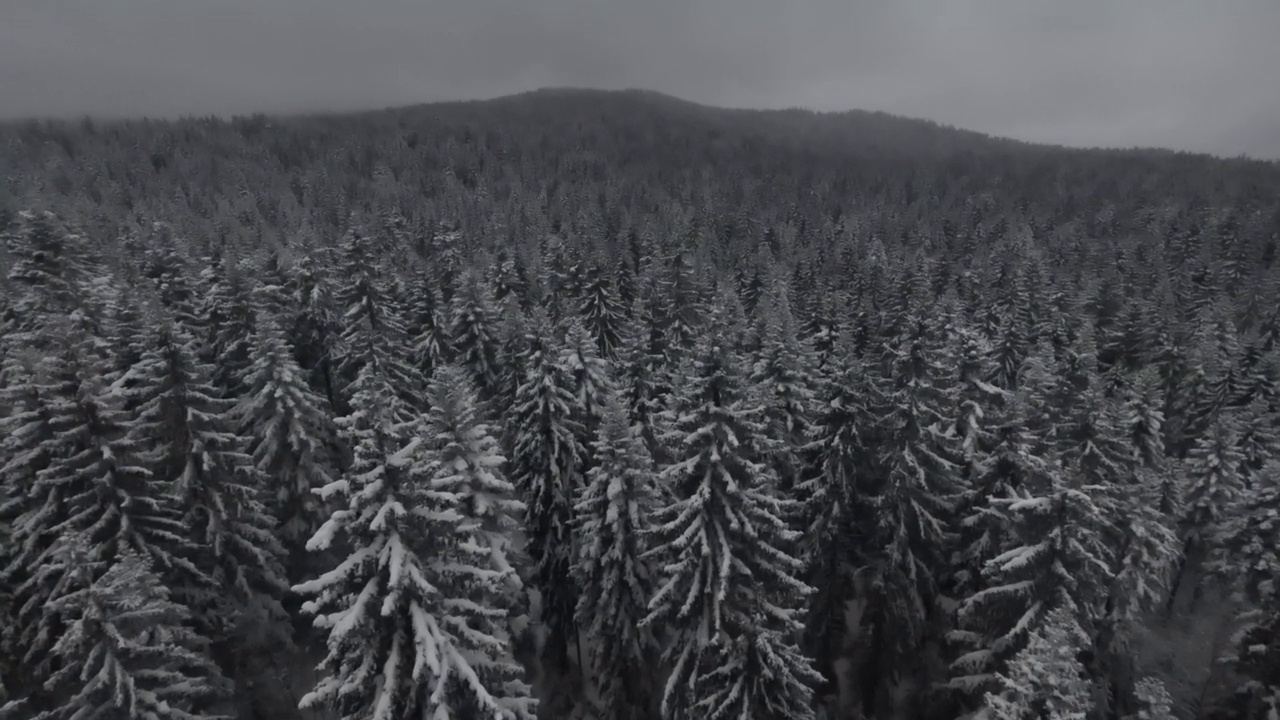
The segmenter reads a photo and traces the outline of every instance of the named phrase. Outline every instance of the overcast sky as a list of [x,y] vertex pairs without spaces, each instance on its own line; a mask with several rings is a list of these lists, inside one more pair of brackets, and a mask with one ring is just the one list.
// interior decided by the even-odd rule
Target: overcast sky
[[78,0],[0,0],[0,117],[39,115],[170,115],[363,109],[436,100],[491,97],[548,86],[653,89],[704,103],[729,106],[883,110],[1026,140],[1076,145],[1154,145],[1199,151],[1280,158],[1280,0]]

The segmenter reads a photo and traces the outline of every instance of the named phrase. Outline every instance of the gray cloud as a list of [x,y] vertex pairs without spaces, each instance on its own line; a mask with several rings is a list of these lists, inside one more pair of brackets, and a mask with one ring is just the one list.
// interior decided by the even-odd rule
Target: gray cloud
[[543,86],[644,87],[698,101],[729,106],[883,110],[1034,141],[1105,146],[1155,145],[1217,153],[1280,157],[1280,3],[1272,0],[577,0],[5,0],[0,3],[0,116],[218,114],[360,109],[444,99],[492,97]]

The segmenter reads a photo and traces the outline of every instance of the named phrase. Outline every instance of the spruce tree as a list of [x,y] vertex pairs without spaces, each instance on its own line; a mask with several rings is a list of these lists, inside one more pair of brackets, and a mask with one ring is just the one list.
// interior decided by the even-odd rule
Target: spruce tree
[[331,706],[344,720],[391,720],[402,717],[472,717],[532,719],[533,704],[512,663],[500,659],[506,648],[489,627],[503,612],[481,603],[494,574],[472,564],[480,549],[461,512],[459,490],[453,477],[435,474],[425,428],[419,419],[400,420],[408,414],[378,361],[363,364],[352,386],[352,413],[338,422],[354,454],[353,464],[342,476],[319,491],[340,505],[307,544],[316,553],[340,546],[350,551],[333,569],[294,587],[296,592],[315,597],[303,608],[327,634],[328,654],[322,664],[323,678],[301,701],[301,707]]
[[769,460],[780,483],[780,490],[789,496],[801,480],[803,462],[802,453],[812,438],[815,395],[815,368],[817,363],[808,344],[798,338],[789,300],[782,282],[777,282],[771,291],[767,304],[762,305],[763,315],[760,352],[750,376],[750,382],[758,391],[765,408],[766,435],[775,445],[768,449]]
[[65,629],[49,651],[57,661],[57,670],[44,682],[44,690],[57,699],[55,706],[36,715],[37,720],[71,720],[79,718],[110,717],[132,720],[190,720],[219,717],[212,709],[217,701],[225,699],[230,689],[206,656],[207,641],[192,630],[188,608],[171,600],[160,578],[150,568],[146,558],[131,551],[123,552],[96,579],[94,569],[102,565],[76,535],[71,535],[60,542],[51,561],[73,578],[74,589],[52,600],[44,611],[60,618]]
[[497,332],[497,312],[488,285],[480,278],[468,273],[461,281],[459,291],[452,301],[449,336],[452,340],[456,361],[471,373],[472,380],[484,400],[488,401],[497,394],[502,374],[502,368],[499,355],[501,348]]
[[331,411],[326,400],[311,389],[281,329],[271,322],[260,324],[254,340],[245,385],[248,390],[235,411],[235,417],[248,439],[246,450],[266,482],[279,537],[292,550],[300,550],[327,514],[314,490],[328,485],[334,471],[336,432],[332,426]]
[[579,594],[570,572],[574,550],[573,521],[573,499],[582,481],[582,465],[586,450],[579,441],[583,434],[578,418],[582,416],[570,370],[560,362],[561,351],[551,336],[548,321],[534,317],[526,342],[526,350],[521,362],[522,376],[506,419],[512,443],[511,475],[521,493],[526,507],[525,526],[529,554],[533,564],[533,585],[540,596],[541,620],[548,632],[542,656],[555,673],[568,673],[570,648],[579,635],[574,616]]
[[[199,548],[199,566],[219,587],[232,592],[209,598],[215,607],[230,600],[233,605],[213,611],[225,624],[246,623],[256,632],[272,635],[284,613],[280,600],[288,586],[284,579],[283,550],[274,534],[277,522],[263,502],[260,478],[247,451],[247,440],[239,434],[234,401],[222,399],[212,380],[212,368],[199,360],[194,339],[175,326],[161,324],[152,336],[150,345],[130,374],[137,385],[132,398],[137,404],[137,416],[128,433],[131,441],[145,450],[141,457],[155,477],[173,487],[185,511],[185,519]],[[203,611],[203,600],[194,600],[198,611]]]
[[656,690],[652,661],[655,641],[649,628],[640,629],[652,592],[653,574],[643,558],[651,514],[657,507],[657,478],[650,455],[629,420],[627,410],[614,392],[603,397],[601,421],[594,444],[595,467],[590,470],[576,503],[575,531],[581,539],[572,569],[575,582],[581,590],[575,617],[591,648],[590,666],[599,699],[601,716],[615,720],[647,718],[647,708]]
[[1092,689],[1078,656],[1089,646],[1089,637],[1076,621],[1069,607],[1055,610],[1046,617],[1042,625],[1032,632],[1026,645],[1012,660],[1008,669],[998,675],[998,690],[986,694],[986,709],[993,720],[1085,720],[1093,712]]
[[801,610],[811,589],[799,579],[803,563],[783,550],[797,541],[799,535],[784,522],[792,504],[776,496],[776,481],[760,449],[764,427],[757,409],[750,408],[742,388],[743,372],[715,334],[702,343],[683,380],[667,436],[676,460],[662,471],[662,480],[673,487],[676,500],[657,513],[651,557],[665,570],[644,625],[668,628],[670,639],[665,655],[671,672],[663,695],[662,714],[668,718],[811,718],[814,712],[811,683],[821,680],[795,642],[802,627]]
[[585,291],[579,311],[587,332],[594,341],[598,356],[607,360],[615,360],[622,345],[625,322],[625,308],[613,288],[607,275],[597,269]]

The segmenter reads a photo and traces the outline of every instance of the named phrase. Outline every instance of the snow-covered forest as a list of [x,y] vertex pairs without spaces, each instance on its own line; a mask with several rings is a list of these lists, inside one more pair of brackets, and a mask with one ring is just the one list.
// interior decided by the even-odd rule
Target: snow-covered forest
[[305,719],[402,720],[1216,719],[1277,717],[1280,701],[1280,165],[1152,151],[1082,151],[1026,145],[887,115],[714,110],[643,92],[557,91],[344,116],[111,122],[27,122],[0,127],[0,651],[0,715],[7,720]]

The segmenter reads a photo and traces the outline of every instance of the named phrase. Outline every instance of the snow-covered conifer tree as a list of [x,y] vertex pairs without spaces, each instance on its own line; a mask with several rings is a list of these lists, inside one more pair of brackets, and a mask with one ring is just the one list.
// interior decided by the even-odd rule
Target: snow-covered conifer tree
[[740,360],[727,350],[717,333],[703,341],[683,381],[665,440],[673,449],[676,461],[662,470],[662,479],[672,487],[676,499],[657,514],[651,556],[663,573],[644,625],[667,629],[670,639],[665,655],[670,669],[662,704],[663,717],[723,719],[744,717],[811,718],[814,712],[811,684],[822,679],[798,648],[802,609],[811,589],[799,579],[803,563],[783,550],[797,542],[799,533],[786,526],[790,503],[776,496],[776,480],[760,449],[764,428],[759,411],[746,403]]
[[501,347],[497,332],[498,315],[490,289],[481,277],[468,273],[461,280],[457,295],[453,298],[449,330],[457,362],[471,373],[473,382],[486,401],[492,398],[499,388],[502,371],[499,355]]
[[326,551],[340,544],[351,550],[333,569],[295,587],[295,591],[315,598],[304,605],[304,611],[316,615],[315,626],[327,632],[328,654],[321,666],[323,675],[317,686],[302,699],[302,708],[328,705],[345,720],[392,720],[405,717],[481,717],[493,720],[532,720],[533,702],[513,663],[501,659],[508,649],[487,627],[504,614],[477,601],[498,573],[480,567],[475,554],[486,551],[462,530],[472,522],[463,518],[456,476],[432,472],[434,456],[421,420],[400,420],[408,414],[377,358],[361,367],[352,387],[352,413],[338,422],[355,455],[351,468],[319,492],[341,504],[307,544],[311,551]]
[[282,540],[291,547],[299,550],[316,530],[326,514],[314,490],[330,483],[334,468],[333,445],[336,440],[328,402],[310,388],[281,329],[268,321],[259,326],[253,343],[248,378],[244,381],[248,391],[236,411],[236,418],[246,434],[254,464],[265,479]]
[[579,313],[590,336],[594,340],[598,357],[608,360],[615,360],[622,344],[626,317],[625,309],[612,286],[610,279],[605,273],[597,270],[587,287],[579,309]]
[[815,368],[817,363],[808,344],[797,336],[796,327],[784,283],[776,281],[767,299],[759,308],[763,316],[760,351],[750,377],[765,407],[766,435],[774,442],[768,454],[783,493],[791,494],[801,479],[803,462],[802,451],[812,439],[815,396]]
[[534,318],[526,341],[526,350],[521,362],[522,376],[516,391],[515,402],[507,414],[508,433],[512,439],[511,476],[520,490],[526,507],[525,524],[529,554],[533,564],[533,585],[541,597],[541,619],[548,633],[543,659],[558,671],[568,670],[570,648],[578,636],[574,615],[579,596],[570,572],[574,550],[573,521],[573,498],[582,482],[582,465],[586,450],[582,445],[581,414],[571,373],[560,361],[561,352],[551,336],[549,324],[544,318]]
[[1008,669],[998,675],[998,690],[986,694],[986,708],[992,720],[1086,720],[1093,710],[1092,688],[1078,657],[1089,645],[1090,639],[1072,615],[1072,607],[1063,607],[1049,613],[1037,629],[1031,632],[1026,645],[1011,661]]
[[594,444],[596,466],[591,469],[576,504],[576,532],[580,540],[572,575],[581,591],[575,616],[590,649],[590,663],[603,717],[618,720],[645,718],[654,691],[653,650],[655,645],[651,630],[638,627],[646,615],[654,581],[644,555],[651,515],[657,505],[657,478],[650,455],[629,420],[627,409],[615,392],[608,392],[602,399],[602,417]]
[[[216,584],[217,592],[205,587],[190,599],[194,609],[209,626],[210,633],[222,636],[232,624],[243,625],[281,642],[284,613],[280,601],[289,586],[284,578],[283,549],[274,533],[277,521],[265,504],[259,476],[247,451],[247,439],[239,434],[234,401],[222,399],[218,388],[213,385],[211,368],[199,360],[194,339],[175,326],[161,323],[151,336],[149,346],[129,374],[136,385],[131,392],[138,414],[128,430],[129,441],[143,450],[140,456],[156,480],[173,488],[185,513],[184,521],[199,548],[197,564]],[[176,588],[181,594],[198,588]]]
[[51,708],[35,715],[40,720],[72,720],[80,718],[109,717],[131,720],[193,720],[218,717],[210,707],[228,694],[229,689],[206,654],[207,641],[192,630],[189,609],[172,601],[160,578],[150,568],[147,558],[127,550],[119,556],[96,579],[94,569],[103,565],[75,534],[61,540],[51,560],[73,579],[71,591],[53,599],[44,611],[59,618],[64,629],[49,651],[57,661],[57,669],[43,685],[55,700]]

